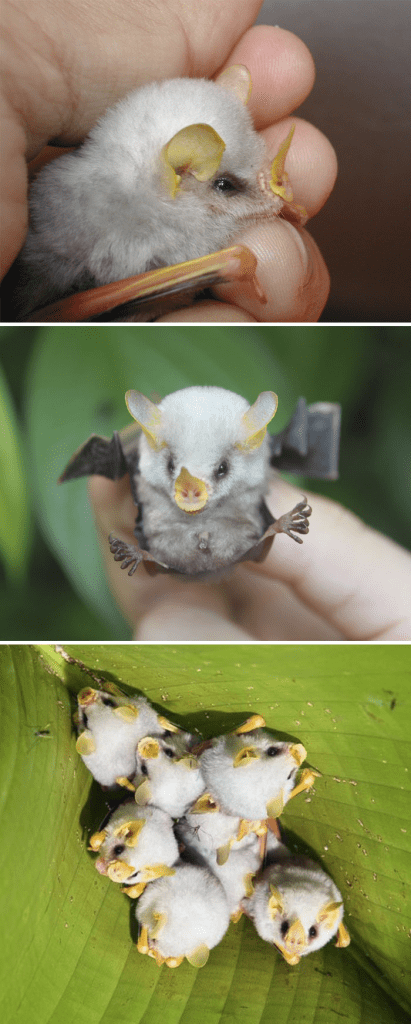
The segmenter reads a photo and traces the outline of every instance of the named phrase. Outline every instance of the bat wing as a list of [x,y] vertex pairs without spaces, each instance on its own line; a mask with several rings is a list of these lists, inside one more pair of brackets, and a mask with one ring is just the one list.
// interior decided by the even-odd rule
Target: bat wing
[[336,403],[320,402],[307,406],[305,398],[300,398],[290,422],[281,432],[271,437],[271,465],[285,472],[289,472],[315,478],[334,480],[338,477],[338,466],[341,417],[341,407]]
[[138,452],[129,439],[125,440],[118,432],[114,432],[111,440],[94,434],[75,452],[59,479],[59,483],[84,476],[93,475],[100,475],[112,480],[118,480],[128,473],[132,476],[136,472],[138,464]]
[[115,282],[69,296],[31,313],[26,319],[31,322],[73,322],[95,320],[112,320],[149,321],[174,309],[190,305],[196,294],[212,286],[238,280],[247,280],[254,283],[256,294],[261,302],[267,301],[256,280],[257,259],[245,246],[234,246],[194,260],[168,267],[159,268],[121,281]]

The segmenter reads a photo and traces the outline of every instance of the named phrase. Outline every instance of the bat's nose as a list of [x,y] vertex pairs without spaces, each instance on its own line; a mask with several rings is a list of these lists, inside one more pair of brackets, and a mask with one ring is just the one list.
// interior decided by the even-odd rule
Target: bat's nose
[[188,513],[195,513],[201,510],[206,504],[208,500],[208,493],[204,481],[191,475],[187,469],[183,467],[175,483],[175,491],[174,498],[179,508]]
[[159,756],[160,748],[158,741],[150,737],[145,737],[144,739],[139,741],[137,748],[138,753],[145,759],[157,758]]
[[300,955],[306,946],[306,939],[304,927],[299,919],[295,920],[285,936],[284,946],[288,953]]
[[89,687],[81,690],[78,695],[78,701],[81,706],[86,706],[91,704],[95,702],[97,698],[98,692],[94,689]]

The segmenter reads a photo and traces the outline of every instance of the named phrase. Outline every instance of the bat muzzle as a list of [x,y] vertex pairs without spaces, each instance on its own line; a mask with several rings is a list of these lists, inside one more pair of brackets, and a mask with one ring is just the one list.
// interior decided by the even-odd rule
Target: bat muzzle
[[175,489],[174,498],[179,508],[185,512],[193,515],[203,509],[207,502],[209,495],[204,481],[191,475],[184,466],[175,482]]

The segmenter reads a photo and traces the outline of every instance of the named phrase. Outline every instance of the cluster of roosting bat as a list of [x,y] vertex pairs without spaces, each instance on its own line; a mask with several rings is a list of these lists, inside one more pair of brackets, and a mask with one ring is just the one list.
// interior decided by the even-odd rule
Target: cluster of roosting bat
[[135,912],[139,927],[138,950],[155,959],[158,965],[178,966],[185,959],[198,968],[206,963],[210,950],[222,940],[231,920],[237,922],[244,912],[253,922],[261,938],[276,946],[288,964],[296,965],[301,957],[319,949],[336,935],[339,948],[351,941],[343,922],[343,897],[332,880],[313,860],[292,854],[280,840],[276,821],[289,799],[310,789],[319,773],[309,768],[302,769],[298,783],[296,777],[307,753],[302,744],[280,740],[264,729],[264,719],[255,714],[233,732],[207,741],[182,730],[157,713],[144,697],[128,697],[113,683],[104,683],[104,689],[85,688],[78,694],[78,752],[96,780],[104,787],[124,786],[129,795],[90,838],[90,849],[98,854],[96,870],[122,886],[121,892],[138,899]]

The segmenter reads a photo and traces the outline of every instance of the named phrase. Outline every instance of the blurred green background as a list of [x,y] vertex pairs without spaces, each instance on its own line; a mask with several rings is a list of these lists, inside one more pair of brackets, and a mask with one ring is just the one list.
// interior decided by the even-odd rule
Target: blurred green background
[[56,480],[76,448],[93,432],[108,436],[130,423],[123,396],[130,386],[156,397],[192,384],[214,384],[234,390],[253,401],[260,390],[275,390],[279,396],[279,409],[271,429],[281,430],[301,394],[309,401],[340,401],[343,408],[340,478],[337,482],[308,482],[307,486],[343,503],[370,524],[409,548],[410,542],[411,500],[410,477],[411,426],[409,397],[411,373],[411,330],[407,327],[261,326],[243,327],[91,326],[79,327],[0,327],[1,376],[0,521],[0,640],[93,640],[128,639],[131,635],[109,593],[102,569],[83,479],[58,488]]

